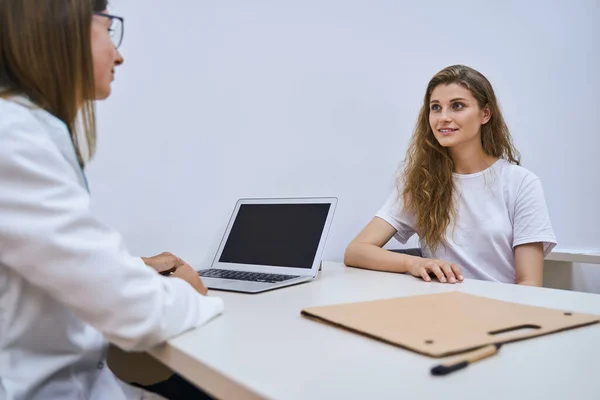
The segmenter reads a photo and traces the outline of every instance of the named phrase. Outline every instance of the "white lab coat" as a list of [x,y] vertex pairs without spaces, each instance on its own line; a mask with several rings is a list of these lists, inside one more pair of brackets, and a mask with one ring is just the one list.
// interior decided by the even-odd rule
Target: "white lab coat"
[[125,350],[145,350],[165,340],[204,323],[222,311],[222,299],[201,296],[182,279],[162,277],[136,257],[129,254],[120,235],[100,222],[90,211],[90,198],[65,124],[47,112],[35,107],[22,97],[11,100],[0,99],[0,399],[105,399],[116,400],[128,398],[118,380],[106,366],[107,339]]

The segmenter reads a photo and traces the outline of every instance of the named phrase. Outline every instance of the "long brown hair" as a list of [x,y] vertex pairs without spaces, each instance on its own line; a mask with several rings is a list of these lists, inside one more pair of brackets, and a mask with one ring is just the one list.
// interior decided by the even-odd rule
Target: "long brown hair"
[[[70,133],[80,164],[84,166],[84,160],[92,158],[96,144],[94,97],[95,93],[93,63],[91,47],[91,25],[93,13],[105,10],[107,6],[107,0],[0,0],[0,97],[7,98],[20,95],[24,96],[65,123]],[[81,145],[83,140],[87,146]]]
[[417,231],[421,239],[430,249],[435,250],[439,245],[448,242],[445,234],[448,227],[456,215],[454,199],[454,183],[453,179],[454,163],[449,154],[447,149],[441,146],[436,139],[429,123],[430,100],[433,90],[439,85],[456,83],[469,90],[482,110],[487,105],[491,112],[491,119],[481,127],[481,141],[484,152],[489,156],[505,159],[514,164],[520,165],[520,155],[514,147],[509,130],[505,122],[491,84],[482,74],[472,68],[461,65],[454,65],[441,70],[429,82],[407,154],[403,173],[398,182],[398,188],[404,202],[406,210],[415,215]]

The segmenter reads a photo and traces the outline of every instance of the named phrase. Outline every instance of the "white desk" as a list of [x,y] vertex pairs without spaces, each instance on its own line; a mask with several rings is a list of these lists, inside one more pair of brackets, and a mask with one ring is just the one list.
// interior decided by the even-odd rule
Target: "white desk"
[[600,324],[505,345],[497,355],[445,377],[432,377],[429,369],[440,361],[307,319],[299,314],[303,307],[459,290],[469,293],[532,305],[572,310],[578,312],[600,314],[600,295],[473,281],[455,285],[423,282],[410,276],[348,268],[336,263],[325,263],[321,277],[314,282],[255,295],[220,292],[211,292],[225,299],[226,312],[207,325],[179,336],[151,352],[158,359],[209,392],[223,399],[393,399],[578,399],[600,399]]
[[600,265],[600,251],[595,250],[589,251],[574,250],[562,249],[554,249],[546,258],[546,260],[555,261],[561,261],[575,263],[598,264]]

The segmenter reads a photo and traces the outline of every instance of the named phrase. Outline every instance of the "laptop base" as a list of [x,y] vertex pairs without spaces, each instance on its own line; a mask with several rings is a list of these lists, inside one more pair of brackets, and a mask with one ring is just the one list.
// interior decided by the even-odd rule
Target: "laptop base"
[[216,290],[247,293],[251,293],[251,294],[264,292],[280,288],[295,285],[313,280],[313,277],[300,277],[281,282],[273,283],[257,282],[233,280],[225,279],[200,277],[207,288]]

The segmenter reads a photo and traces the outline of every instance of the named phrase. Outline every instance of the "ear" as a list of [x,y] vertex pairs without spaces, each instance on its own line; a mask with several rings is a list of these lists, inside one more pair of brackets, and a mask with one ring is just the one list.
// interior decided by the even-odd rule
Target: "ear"
[[483,110],[483,114],[481,122],[483,126],[484,125],[490,120],[492,115],[489,105],[486,105]]

